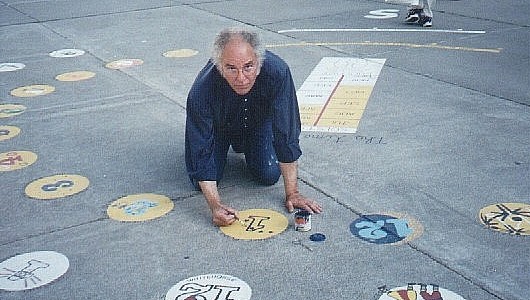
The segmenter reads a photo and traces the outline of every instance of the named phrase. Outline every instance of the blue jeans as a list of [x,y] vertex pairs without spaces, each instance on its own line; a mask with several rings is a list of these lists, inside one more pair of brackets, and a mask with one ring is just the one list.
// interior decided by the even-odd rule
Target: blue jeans
[[[229,141],[235,152],[244,153],[247,167],[250,172],[259,183],[266,185],[273,185],[278,181],[281,174],[278,161],[276,155],[273,144],[272,119],[263,123],[262,125],[247,131],[241,139]],[[218,165],[218,174],[222,174],[226,163],[226,159],[229,145],[219,147],[221,148],[216,150],[216,154]]]

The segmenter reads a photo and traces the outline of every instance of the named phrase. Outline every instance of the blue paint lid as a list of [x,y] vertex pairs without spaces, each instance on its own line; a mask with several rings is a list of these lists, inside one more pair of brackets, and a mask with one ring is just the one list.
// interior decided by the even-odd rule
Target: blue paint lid
[[311,241],[320,242],[320,241],[324,241],[326,238],[326,236],[324,234],[320,233],[315,233],[311,235],[309,236],[311,237],[309,237]]

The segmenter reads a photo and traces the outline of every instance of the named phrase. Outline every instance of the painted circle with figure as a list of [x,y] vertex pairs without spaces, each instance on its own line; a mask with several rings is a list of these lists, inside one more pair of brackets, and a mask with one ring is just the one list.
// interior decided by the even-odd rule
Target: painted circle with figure
[[480,221],[489,228],[493,230],[514,235],[530,235],[530,204],[522,203],[499,203],[484,207],[480,210],[479,217]]
[[85,52],[84,50],[69,48],[65,49],[62,49],[53,51],[49,53],[49,56],[56,58],[68,58],[80,56],[85,54]]
[[247,283],[236,277],[222,274],[206,274],[193,277],[180,281],[169,290],[166,295],[165,300],[192,300],[196,299],[209,300],[246,300],[251,299],[252,291],[250,287]]
[[26,167],[34,163],[37,159],[37,154],[29,151],[8,151],[10,152],[0,153],[0,172],[5,171],[11,171],[21,169]]
[[378,244],[391,244],[398,245],[414,239],[423,233],[423,228],[420,223],[410,216],[398,213],[383,213],[379,214],[364,215],[353,221],[350,225],[350,230],[353,235],[367,242]]
[[288,221],[287,217],[280,213],[269,209],[250,209],[248,210],[239,211],[238,216],[239,220],[232,223],[232,225],[220,227],[220,229],[223,233],[236,239],[247,240],[256,240],[269,238],[282,232],[288,227]]
[[38,179],[32,182],[26,186],[25,191],[26,195],[29,197],[42,200],[47,200],[60,198],[73,195],[85,190],[89,185],[89,180],[84,176],[72,174],[58,174],[60,175],[55,175]]
[[10,94],[13,96],[18,97],[34,97],[49,94],[55,91],[55,87],[48,85],[41,84],[37,84],[35,85],[31,85],[19,87],[12,90],[11,90]]
[[0,126],[0,141],[2,141],[7,140],[16,136],[21,132],[20,128],[13,126]]
[[37,251],[14,256],[0,263],[1,276],[0,277],[0,289],[8,291],[20,291],[33,289],[50,283],[65,274],[69,267],[69,261],[67,257],[60,253],[52,251]]
[[442,300],[465,300],[464,298],[457,294],[453,292],[446,289],[441,288],[437,285],[429,284],[415,283],[411,283],[406,286],[393,288],[392,290],[383,291],[383,295],[377,300],[408,300],[412,299],[421,300]]
[[0,118],[7,118],[21,114],[27,109],[24,105],[14,104],[0,104]]
[[151,220],[160,217],[164,215],[173,209],[174,203],[167,196],[149,193],[139,194],[129,195],[116,200],[108,206],[107,213],[111,219],[119,221],[125,221],[130,222]]
[[176,50],[171,50],[163,53],[163,56],[169,58],[182,58],[191,57],[196,55],[200,52],[199,51],[192,49],[178,49]]
[[69,72],[57,75],[55,79],[59,81],[69,82],[86,80],[91,78],[97,75],[93,72],[87,71],[72,71],[74,72]]
[[115,70],[127,68],[140,65],[143,64],[143,60],[139,59],[121,59],[119,60],[113,61],[106,64],[105,67],[109,69],[115,69]]

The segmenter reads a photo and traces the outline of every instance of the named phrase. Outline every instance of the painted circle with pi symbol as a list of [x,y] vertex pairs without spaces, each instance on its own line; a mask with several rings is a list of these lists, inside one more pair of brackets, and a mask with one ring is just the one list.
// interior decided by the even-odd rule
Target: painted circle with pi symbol
[[154,219],[164,215],[173,209],[174,203],[167,196],[148,193],[143,194],[136,194],[123,197],[111,203],[106,211],[109,217],[118,221],[144,221]]
[[120,69],[127,68],[140,65],[143,64],[143,60],[139,59],[121,59],[119,60],[113,61],[106,64],[105,67],[111,69]]
[[384,291],[384,294],[377,300],[403,300],[407,299],[428,300],[440,299],[447,300],[465,300],[464,298],[457,294],[453,292],[446,289],[440,288],[439,286],[431,284],[411,283],[406,286],[401,287],[397,287],[390,290]]
[[83,176],[71,174],[62,174],[58,175],[55,175],[38,179],[32,182],[26,186],[25,191],[26,195],[32,198],[43,200],[55,199],[73,195],[85,190],[89,185],[89,180]]
[[23,113],[26,109],[26,107],[22,105],[16,104],[0,104],[0,118],[6,118],[18,115]]
[[0,141],[2,141],[7,140],[16,136],[21,132],[20,128],[13,126],[0,126]]
[[415,220],[409,216],[397,214],[397,216],[386,214],[374,214],[370,215],[364,215],[351,223],[350,228],[351,233],[361,239],[368,242],[378,244],[400,244],[412,240],[421,234],[423,230],[422,226]]
[[38,85],[31,85],[19,87],[12,90],[11,90],[10,94],[13,96],[18,97],[34,97],[44,95],[51,93],[55,91],[55,87],[48,85],[36,84]]
[[182,58],[191,57],[196,55],[200,52],[199,51],[192,49],[178,49],[176,50],[171,50],[163,53],[163,56],[169,58]]
[[0,153],[0,171],[11,171],[21,169],[26,167],[32,164],[37,160],[37,156],[35,153],[28,151],[9,151],[11,152]]
[[93,72],[87,71],[72,71],[74,72],[69,72],[57,75],[55,79],[59,81],[70,82],[86,80],[91,78],[97,75]]
[[85,54],[85,52],[84,50],[76,49],[61,49],[59,50],[53,51],[49,53],[49,56],[56,58],[67,58],[80,56]]
[[219,274],[206,274],[193,277],[180,281],[169,290],[166,295],[165,300],[192,300],[196,299],[209,300],[231,300],[229,299],[246,300],[251,299],[252,290],[248,284],[240,279],[229,275]]
[[8,291],[19,291],[33,289],[47,284],[61,277],[69,269],[69,261],[67,257],[60,253],[52,251],[37,251],[28,253],[17,255],[6,260],[0,263],[0,289]]
[[522,203],[498,203],[485,207],[480,210],[479,217],[481,222],[492,230],[515,235],[530,235],[530,204]]
[[249,240],[264,239],[269,238],[282,232],[288,227],[288,219],[282,214],[273,210],[265,209],[250,209],[248,210],[240,211],[238,214],[239,221],[235,221],[231,225],[220,227],[220,229],[223,233],[236,239]]

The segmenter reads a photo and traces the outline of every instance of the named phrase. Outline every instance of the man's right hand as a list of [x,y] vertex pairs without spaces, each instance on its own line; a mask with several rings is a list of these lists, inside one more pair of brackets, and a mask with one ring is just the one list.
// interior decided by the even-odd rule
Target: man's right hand
[[217,207],[211,209],[212,213],[212,219],[214,224],[218,226],[226,226],[231,225],[235,220],[236,222],[236,215],[237,211],[229,207],[222,205],[218,206],[215,206]]

